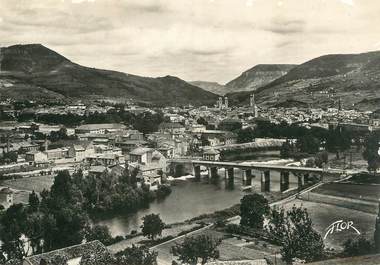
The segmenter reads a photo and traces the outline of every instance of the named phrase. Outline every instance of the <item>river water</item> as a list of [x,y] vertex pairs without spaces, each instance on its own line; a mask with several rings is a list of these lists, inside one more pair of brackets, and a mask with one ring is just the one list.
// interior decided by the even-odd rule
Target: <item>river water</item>
[[[226,188],[224,177],[224,170],[222,169],[217,172],[221,176],[216,183],[209,183],[208,178],[203,178],[201,182],[195,182],[190,179],[182,178],[173,182],[172,193],[162,201],[157,201],[150,204],[149,208],[141,210],[132,214],[119,215],[96,221],[97,224],[105,225],[109,227],[112,236],[129,234],[133,230],[139,231],[142,223],[142,217],[150,213],[160,214],[161,219],[166,223],[172,223],[184,221],[200,215],[225,209],[238,203],[242,197],[246,192],[242,190],[242,182],[240,170],[235,170],[235,184],[233,189]],[[271,172],[271,191],[280,191],[279,183],[280,177],[278,172]],[[256,177],[251,181],[254,187],[253,191],[260,191],[260,172],[252,171]],[[271,161],[279,163],[284,162],[275,157],[265,156],[250,162],[260,162]],[[295,177],[290,176],[290,188],[297,187],[297,181]]]

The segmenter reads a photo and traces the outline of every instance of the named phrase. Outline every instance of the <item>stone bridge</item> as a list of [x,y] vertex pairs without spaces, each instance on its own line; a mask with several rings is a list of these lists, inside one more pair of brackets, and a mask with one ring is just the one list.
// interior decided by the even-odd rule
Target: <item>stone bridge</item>
[[320,181],[323,181],[324,177],[331,175],[339,175],[344,173],[344,171],[339,169],[314,168],[306,167],[288,166],[257,163],[244,164],[233,162],[212,161],[194,160],[173,160],[172,162],[174,166],[174,176],[179,176],[182,172],[176,172],[176,168],[179,165],[186,166],[187,174],[193,174],[198,182],[201,178],[201,167],[207,168],[209,179],[218,178],[218,169],[224,168],[225,172],[226,184],[233,185],[235,176],[235,168],[242,171],[243,185],[248,186],[252,186],[252,180],[255,176],[252,172],[253,170],[261,172],[261,191],[266,192],[270,191],[271,172],[273,171],[280,172],[280,191],[283,192],[289,189],[289,176],[291,172],[298,180],[298,188],[300,189],[305,185],[305,181],[308,181],[311,175],[318,177]]

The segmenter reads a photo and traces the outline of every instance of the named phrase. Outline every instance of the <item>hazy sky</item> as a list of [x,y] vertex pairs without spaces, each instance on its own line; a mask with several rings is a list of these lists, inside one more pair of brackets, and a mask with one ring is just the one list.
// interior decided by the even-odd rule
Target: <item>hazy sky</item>
[[155,76],[174,75],[187,80],[204,80],[224,83],[238,76],[241,72],[261,63],[300,63],[321,55],[331,53],[356,53],[380,49],[380,0],[205,0],[37,0],[0,0],[0,46],[7,46],[20,43],[40,43],[60,53],[73,61],[86,66],[116,70],[146,76]]

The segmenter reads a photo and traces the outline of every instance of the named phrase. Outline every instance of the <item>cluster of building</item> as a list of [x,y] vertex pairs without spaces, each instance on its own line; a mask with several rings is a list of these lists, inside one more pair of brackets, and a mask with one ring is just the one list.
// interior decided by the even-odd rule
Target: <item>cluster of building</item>
[[[70,140],[58,141],[59,144],[46,140],[49,134],[60,131],[63,126],[55,125],[38,124],[33,122],[22,123],[16,122],[0,122],[0,158],[6,153],[13,151],[18,154],[17,161],[0,164],[0,177],[5,178],[50,174],[63,169],[74,171],[80,169],[86,174],[100,174],[107,172],[119,175],[123,173],[126,167],[138,170],[138,180],[148,185],[153,189],[157,188],[168,173],[168,162],[172,159],[195,157],[207,160],[220,160],[220,151],[229,148],[236,148],[237,138],[237,129],[253,127],[261,120],[277,123],[285,122],[289,124],[295,123],[307,126],[318,126],[327,128],[338,124],[370,131],[380,127],[380,120],[374,119],[370,112],[361,112],[353,110],[344,110],[340,107],[325,109],[278,108],[260,109],[256,103],[253,93],[248,106],[238,107],[229,106],[228,97],[220,97],[214,107],[195,107],[191,106],[179,107],[164,107],[160,109],[164,116],[165,122],[160,124],[157,131],[149,134],[144,134],[134,129],[130,125],[110,123],[104,124],[85,124],[72,128],[65,128],[66,135],[73,136]],[[86,111],[108,112],[114,105],[101,104],[94,106],[77,103],[65,107],[65,111],[82,115],[86,115]],[[143,107],[131,106],[124,109],[132,113],[153,112],[157,110]],[[40,107],[37,111],[47,113],[54,113],[63,111],[60,106],[45,108]],[[1,102],[2,107],[12,105],[12,102]],[[36,132],[47,137],[36,139]],[[10,193],[5,189],[1,194]],[[2,201],[7,201],[2,194]]]

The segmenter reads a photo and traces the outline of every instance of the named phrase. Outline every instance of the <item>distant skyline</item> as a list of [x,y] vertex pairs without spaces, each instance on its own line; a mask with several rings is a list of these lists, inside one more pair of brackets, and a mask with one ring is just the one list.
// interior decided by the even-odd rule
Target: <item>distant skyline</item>
[[188,81],[200,80],[205,81],[214,81],[224,84],[255,65],[266,63],[283,63],[298,64],[322,55],[336,53],[359,53],[380,49],[380,1],[368,0],[0,0],[0,47],[17,44],[40,43],[58,52],[74,62],[86,66],[120,71],[145,76],[156,76],[174,75]]

